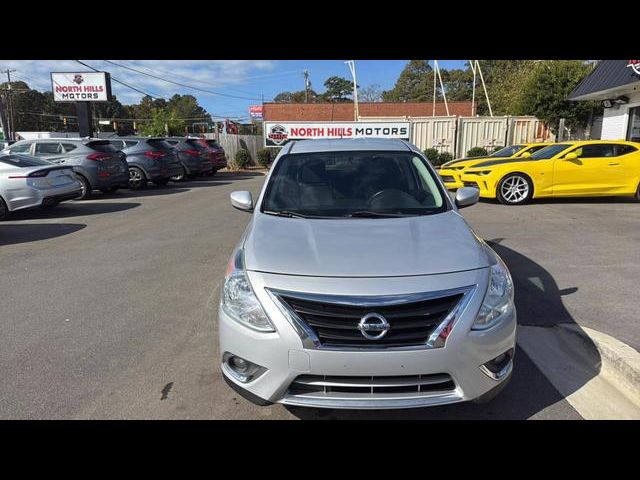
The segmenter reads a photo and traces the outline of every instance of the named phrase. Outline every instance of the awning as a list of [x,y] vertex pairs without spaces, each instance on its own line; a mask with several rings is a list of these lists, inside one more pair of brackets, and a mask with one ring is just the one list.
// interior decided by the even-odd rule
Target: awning
[[640,92],[640,75],[636,74],[632,68],[628,67],[629,60],[601,60],[587,77],[573,90],[569,96],[569,100],[602,100],[614,97],[623,94],[631,89],[635,89]]

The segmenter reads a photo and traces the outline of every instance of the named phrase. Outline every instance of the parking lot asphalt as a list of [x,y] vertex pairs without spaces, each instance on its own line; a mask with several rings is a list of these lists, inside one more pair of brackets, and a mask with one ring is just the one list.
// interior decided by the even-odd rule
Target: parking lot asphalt
[[[16,213],[0,227],[0,418],[55,418],[262,419],[311,418],[474,419],[577,419],[581,417],[519,348],[512,380],[498,398],[486,405],[465,404],[403,411],[361,412],[253,406],[226,386],[218,367],[216,317],[219,289],[228,258],[250,217],[230,207],[228,199],[230,191],[243,188],[257,194],[265,177],[252,173],[220,173],[215,177],[134,192],[124,190],[112,195],[97,194],[93,200],[65,203],[53,210]],[[513,208],[485,202],[462,211],[478,234],[492,243],[514,273],[520,323],[531,325],[559,322],[578,322],[614,336],[638,348],[638,329],[632,324],[639,312],[632,279],[639,275],[638,248],[640,211],[634,203],[605,200],[588,202],[547,202]]]

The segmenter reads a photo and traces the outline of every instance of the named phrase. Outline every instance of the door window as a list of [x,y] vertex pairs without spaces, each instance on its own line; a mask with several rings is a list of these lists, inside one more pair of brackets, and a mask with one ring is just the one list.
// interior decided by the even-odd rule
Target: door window
[[65,152],[69,152],[77,148],[77,145],[69,143],[66,143],[62,144],[65,150]]
[[25,143],[21,144],[17,144],[11,147],[10,150],[11,153],[29,153],[31,145],[31,143]]
[[575,150],[576,155],[581,159],[590,158],[594,158],[611,157],[615,156],[614,145],[610,144],[593,144],[591,145],[585,145]]
[[62,153],[62,148],[60,143],[55,143],[43,142],[38,144],[37,142],[35,150],[36,155],[41,154],[39,155],[44,155],[57,154]]
[[627,135],[627,140],[636,142],[640,142],[640,107],[636,107],[629,109],[629,121]]

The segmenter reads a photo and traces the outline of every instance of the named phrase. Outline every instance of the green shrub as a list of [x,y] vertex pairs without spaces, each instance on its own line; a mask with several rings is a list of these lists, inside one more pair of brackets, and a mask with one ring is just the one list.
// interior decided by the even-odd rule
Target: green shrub
[[467,153],[467,157],[472,157],[487,156],[488,152],[485,148],[481,147],[472,147]]
[[244,149],[240,149],[236,152],[233,164],[237,168],[245,168],[249,166],[252,162],[251,154],[248,150]]
[[438,160],[438,165],[441,165],[452,160],[453,160],[453,156],[451,153],[447,152],[443,152],[439,155]]
[[429,148],[423,151],[424,154],[427,158],[432,164],[436,165],[439,157],[439,153],[437,149],[433,148]]
[[257,160],[260,165],[264,167],[268,167],[275,157],[274,152],[272,148],[265,148],[257,151]]

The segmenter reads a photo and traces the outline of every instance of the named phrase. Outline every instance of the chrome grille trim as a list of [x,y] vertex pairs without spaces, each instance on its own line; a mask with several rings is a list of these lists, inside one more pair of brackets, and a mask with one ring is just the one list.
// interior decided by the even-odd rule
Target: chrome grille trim
[[[331,295],[288,291],[269,288],[264,288],[270,297],[301,338],[304,348],[313,349],[348,351],[395,350],[415,350],[441,348],[445,346],[446,340],[441,338],[440,334],[447,328],[451,329],[459,318],[464,312],[474,293],[479,285],[471,285],[463,287],[429,292],[394,295],[370,296]],[[365,308],[371,308],[400,305],[427,301],[461,294],[460,300],[433,331],[425,343],[403,346],[372,345],[352,346],[341,346],[323,345],[318,336],[308,323],[296,313],[283,297],[322,303],[332,305]]]

